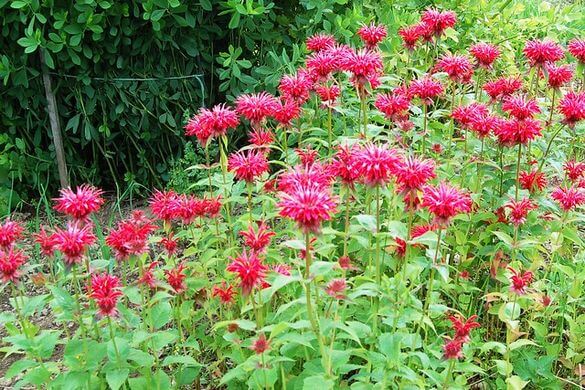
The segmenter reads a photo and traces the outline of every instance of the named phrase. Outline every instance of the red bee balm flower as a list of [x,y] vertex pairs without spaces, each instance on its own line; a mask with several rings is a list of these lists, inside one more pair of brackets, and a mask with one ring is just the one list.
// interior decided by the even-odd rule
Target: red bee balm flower
[[240,280],[240,286],[242,290],[242,295],[246,296],[250,294],[255,287],[261,287],[265,281],[266,273],[268,269],[262,262],[260,258],[253,252],[247,252],[244,250],[241,255],[235,258],[231,258],[232,262],[227,266],[226,270],[230,272],[237,273]]
[[69,188],[61,189],[59,198],[53,199],[56,203],[54,209],[59,212],[66,214],[78,220],[84,220],[93,212],[98,211],[104,202],[104,200],[101,196],[103,191],[92,186],[85,184],[76,188],[75,192]]
[[241,115],[245,117],[253,124],[259,123],[269,116],[272,116],[279,106],[278,100],[273,96],[265,91],[258,94],[248,94],[240,95],[236,100],[236,111]]
[[522,83],[519,79],[514,77],[508,78],[500,78],[493,81],[488,82],[483,86],[483,90],[488,94],[493,101],[506,97],[511,95],[522,88]]
[[341,92],[340,88],[336,85],[326,86],[320,85],[315,86],[315,92],[319,95],[320,99],[324,102],[332,103],[339,97]]
[[326,80],[333,71],[337,69],[338,65],[338,58],[332,51],[328,49],[314,53],[307,58],[306,62],[306,66],[309,71],[316,79],[321,80]]
[[375,103],[376,108],[385,114],[386,118],[387,118],[393,121],[398,121],[403,120],[408,118],[408,112],[410,105],[411,99],[404,94],[393,92],[395,93],[389,94],[381,94],[377,95]]
[[568,50],[579,62],[584,63],[585,63],[585,40],[576,38],[572,40],[571,40],[568,45]]
[[234,303],[234,298],[236,293],[232,285],[227,285],[224,280],[221,285],[217,285],[213,287],[212,294],[213,297],[218,297],[221,303],[225,305],[230,305]]
[[173,289],[177,294],[183,293],[187,288],[184,281],[185,281],[186,275],[184,272],[185,266],[182,262],[174,268],[170,270],[165,272],[167,282]]
[[309,51],[313,51],[318,52],[330,48],[336,44],[336,40],[332,35],[324,34],[315,34],[315,35],[308,37],[306,41],[306,46]]
[[5,282],[11,282],[16,283],[20,275],[19,268],[25,263],[27,258],[23,252],[17,249],[10,248],[7,250],[0,250],[0,275],[1,279]]
[[57,229],[53,235],[55,245],[55,249],[59,250],[64,256],[64,260],[67,265],[71,265],[80,263],[86,251],[88,246],[92,245],[95,241],[96,237],[91,230],[91,226],[89,225],[80,226],[77,222],[68,223],[66,230]]
[[498,48],[494,45],[488,43],[480,42],[470,47],[469,51],[472,56],[476,59],[478,67],[479,66],[487,69],[491,69],[493,62],[500,56],[500,52]]
[[99,315],[106,317],[116,316],[117,312],[116,305],[119,297],[123,295],[120,289],[119,279],[116,277],[105,273],[103,274],[95,274],[91,276],[90,297],[95,300],[99,310]]
[[355,146],[340,146],[337,151],[331,164],[331,169],[334,175],[340,179],[343,184],[352,188],[360,176],[358,155],[359,153],[359,147]]
[[206,108],[201,108],[197,114],[192,117],[184,127],[186,136],[196,136],[202,146],[206,146],[209,139],[219,137],[225,135],[228,129],[237,127],[239,123],[239,118],[235,111],[224,104],[220,104],[215,106],[210,110]]
[[577,162],[573,160],[565,162],[563,168],[568,179],[572,182],[577,182],[585,173],[585,162]]
[[398,33],[402,39],[403,45],[406,49],[410,51],[414,50],[417,42],[421,37],[423,33],[424,27],[419,24],[403,27],[398,30]]
[[554,42],[543,40],[530,40],[526,42],[523,51],[531,66],[541,66],[549,62],[556,62],[564,57],[564,52],[561,46]]
[[532,193],[536,191],[541,191],[547,186],[547,181],[545,175],[541,171],[536,170],[529,172],[525,171],[521,171],[519,177],[520,185],[522,189],[525,189]]
[[248,137],[248,141],[253,145],[263,152],[269,150],[268,147],[270,145],[274,142],[274,136],[273,132],[269,129],[259,128],[255,128],[249,133]]
[[170,234],[166,236],[161,239],[161,243],[163,246],[168,256],[172,256],[176,251],[178,245],[178,241],[174,237],[173,233],[170,233]]
[[270,231],[268,227],[264,222],[261,221],[257,223],[257,229],[255,230],[252,225],[249,225],[247,231],[241,231],[240,234],[244,238],[244,242],[246,246],[252,250],[257,253],[263,253],[270,244],[272,238],[275,234],[274,232]]
[[280,83],[278,88],[281,94],[284,98],[292,100],[300,104],[302,104],[308,100],[310,95],[310,91],[313,85],[313,83],[308,73],[303,70],[299,70],[296,75],[285,75],[281,78]]
[[46,231],[44,226],[41,226],[40,230],[35,236],[35,241],[40,245],[41,253],[46,256],[53,256],[55,248],[55,238],[53,234],[48,234]]
[[442,182],[437,186],[426,186],[423,191],[423,201],[422,205],[428,209],[435,217],[435,223],[441,226],[447,225],[451,218],[460,213],[466,213],[470,211],[472,203],[470,195],[446,183]]
[[448,74],[449,78],[454,82],[465,83],[469,82],[473,73],[473,70],[470,62],[468,58],[464,56],[458,55],[444,55],[437,63],[436,67],[442,71]]
[[327,285],[325,290],[328,295],[335,299],[345,299],[345,291],[347,287],[346,280],[341,278],[337,279],[332,279]]
[[374,49],[387,35],[387,31],[385,26],[381,25],[376,25],[374,22],[369,25],[365,25],[360,28],[357,33],[365,44],[367,48]]
[[252,350],[258,355],[262,354],[266,351],[270,349],[270,341],[266,339],[265,335],[262,332],[259,337],[255,340],[250,348]]
[[457,20],[456,12],[451,11],[447,11],[441,12],[437,10],[433,9],[428,9],[423,12],[421,19],[422,23],[437,37],[443,34],[446,29],[454,27]]
[[352,51],[344,60],[344,65],[347,70],[353,74],[351,80],[357,88],[361,88],[368,83],[370,84],[371,88],[376,88],[379,84],[379,78],[382,74],[383,66],[382,60],[379,52],[366,49],[356,51]]
[[144,285],[150,288],[150,289],[154,289],[157,287],[158,283],[155,276],[153,272],[156,267],[157,267],[159,262],[155,261],[151,263],[150,263],[148,267],[149,268],[144,269],[142,277],[138,280],[138,284]]
[[359,171],[363,181],[366,185],[371,186],[385,185],[390,179],[391,175],[395,173],[402,160],[395,149],[390,149],[385,145],[378,145],[370,143],[358,152],[356,156]]
[[22,238],[24,229],[19,223],[8,219],[2,224],[0,224],[0,248],[6,249],[12,246],[14,242]]
[[459,106],[453,109],[451,116],[462,128],[468,128],[473,119],[480,116],[485,116],[489,114],[489,111],[486,105],[479,103],[473,103],[466,106]]
[[428,105],[432,104],[433,99],[443,94],[444,90],[443,85],[439,81],[427,76],[421,79],[413,81],[409,88],[409,91],[412,95],[421,99],[423,104]]
[[465,343],[469,341],[470,337],[470,333],[472,329],[478,328],[482,325],[475,321],[479,317],[476,315],[472,315],[468,319],[458,314],[449,316],[448,319],[450,320],[455,331],[455,339],[458,339]]
[[492,115],[487,114],[485,115],[479,115],[472,117],[469,125],[469,129],[475,133],[480,139],[488,136],[491,132],[495,132],[503,123],[503,119]]
[[463,341],[457,338],[451,339],[447,337],[443,346],[443,354],[445,359],[459,359],[463,356],[462,349],[463,345]]
[[409,191],[419,189],[429,180],[436,177],[435,170],[435,164],[433,160],[428,159],[424,160],[413,157],[407,157],[402,163],[398,164],[395,172],[396,180],[402,191]]
[[105,241],[108,246],[114,250],[115,256],[118,260],[125,260],[134,255],[136,256],[145,253],[148,249],[148,244],[147,242],[149,235],[157,229],[156,225],[152,224],[150,220],[146,217],[142,211],[136,210],[129,219],[118,222],[117,228],[111,230]]
[[552,88],[559,88],[568,83],[572,79],[573,75],[573,71],[571,65],[562,65],[558,66],[553,64],[547,64],[546,69],[548,76],[548,85]]
[[301,113],[301,109],[297,102],[292,100],[282,100],[278,105],[275,110],[273,114],[274,119],[282,125],[286,127],[290,127],[293,120],[299,117]]
[[156,217],[164,221],[168,222],[179,217],[181,212],[181,197],[177,193],[172,190],[162,192],[158,190],[156,190],[149,202],[151,211]]
[[529,211],[537,208],[530,199],[525,198],[519,201],[511,200],[504,207],[510,210],[508,218],[515,226],[518,226],[524,224]]
[[336,211],[337,202],[335,198],[331,196],[329,190],[315,183],[309,183],[305,185],[297,185],[288,192],[281,192],[279,205],[281,216],[294,220],[304,232],[318,232],[323,221],[330,220],[332,216]]
[[567,124],[570,128],[574,128],[575,124],[581,120],[585,119],[585,93],[581,93],[569,92],[563,97],[559,103],[559,110],[562,114],[564,116],[563,123]]
[[540,112],[537,102],[533,99],[528,99],[523,96],[511,96],[504,99],[504,103],[502,105],[502,110],[508,113],[512,116],[519,120],[523,120],[528,118],[532,118],[536,114]]
[[522,295],[526,294],[526,289],[530,284],[532,282],[533,276],[532,272],[528,271],[524,272],[524,273],[517,271],[510,267],[507,268],[512,272],[510,279],[511,283],[510,290],[514,293],[518,295]]
[[561,187],[557,188],[552,192],[551,196],[554,200],[558,202],[562,210],[569,211],[584,204],[585,204],[585,189],[572,186],[574,187]]
[[269,171],[268,161],[263,153],[257,150],[247,150],[245,151],[241,151],[231,154],[228,160],[228,169],[234,173],[237,179],[252,183],[256,178]]
[[501,124],[494,129],[494,134],[497,136],[498,140],[502,145],[511,147],[515,145],[526,144],[530,141],[541,135],[541,126],[539,122],[530,118],[523,120],[514,119],[501,121]]

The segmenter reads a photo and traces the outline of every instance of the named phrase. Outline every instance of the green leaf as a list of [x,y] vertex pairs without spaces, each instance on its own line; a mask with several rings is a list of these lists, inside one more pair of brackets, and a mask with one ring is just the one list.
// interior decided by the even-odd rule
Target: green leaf
[[120,369],[118,370],[108,371],[106,374],[106,379],[109,386],[111,390],[118,390],[126,381],[128,377],[129,373],[129,369]]
[[506,382],[508,385],[508,389],[513,390],[521,390],[530,382],[522,380],[519,376],[514,375],[506,380]]
[[10,8],[18,9],[22,8],[28,5],[28,2],[24,1],[13,1],[10,6],[12,7]]
[[371,232],[376,232],[377,228],[377,225],[375,216],[371,215],[370,215],[361,214],[354,217],[362,227]]
[[326,390],[333,389],[335,383],[332,379],[327,379],[322,375],[315,375],[304,379],[302,390],[312,390],[316,389],[321,390]]
[[173,364],[179,364],[187,366],[196,367],[201,367],[202,365],[196,361],[193,357],[184,355],[171,355],[173,356],[168,356],[163,360],[162,364],[163,366],[167,366]]
[[539,345],[531,340],[527,339],[518,339],[510,344],[510,350],[514,350],[521,347],[529,345],[534,346],[539,346]]
[[172,308],[169,302],[163,301],[155,305],[151,310],[151,320],[155,329],[159,329],[166,325],[171,320],[172,312]]

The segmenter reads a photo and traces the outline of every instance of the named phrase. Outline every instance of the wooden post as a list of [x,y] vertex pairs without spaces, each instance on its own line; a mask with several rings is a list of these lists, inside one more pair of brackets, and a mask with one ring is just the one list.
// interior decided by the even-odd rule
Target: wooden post
[[64,151],[60,124],[57,106],[55,96],[52,90],[51,78],[48,72],[42,49],[39,50],[40,55],[43,81],[47,103],[47,109],[49,116],[52,136],[55,149],[61,188],[65,188],[69,186],[66,161]]

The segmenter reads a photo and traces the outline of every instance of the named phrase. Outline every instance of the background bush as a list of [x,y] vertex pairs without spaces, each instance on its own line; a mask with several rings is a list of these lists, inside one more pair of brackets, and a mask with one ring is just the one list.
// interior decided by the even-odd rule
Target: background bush
[[[0,76],[3,80],[0,104],[0,200],[0,212],[5,211],[8,204],[37,197],[39,193],[53,194],[59,185],[42,81],[39,51],[43,53],[52,76],[60,116],[71,183],[91,182],[109,189],[147,195],[146,188],[163,186],[169,181],[184,185],[186,160],[199,163],[203,154],[192,148],[187,159],[180,162],[185,142],[182,132],[183,118],[203,105],[231,99],[240,93],[264,88],[274,92],[281,74],[293,71],[302,54],[304,38],[318,31],[333,32],[340,41],[350,41],[360,24],[376,19],[389,27],[389,37],[381,47],[391,68],[402,62],[398,58],[404,55],[396,32],[400,26],[413,22],[418,11],[432,4],[454,10],[459,14],[458,31],[446,38],[453,41],[451,47],[466,47],[479,36],[503,46],[505,54],[510,49],[520,51],[526,38],[547,36],[565,42],[585,27],[581,1],[572,4],[532,1],[444,1],[439,3],[424,1],[295,0],[274,2],[261,0],[218,0],[77,1],[73,7],[70,2],[30,0],[0,0]],[[511,56],[500,63],[512,74],[515,65]],[[235,144],[244,135],[235,133],[231,142]],[[171,180],[171,169],[177,177]]]

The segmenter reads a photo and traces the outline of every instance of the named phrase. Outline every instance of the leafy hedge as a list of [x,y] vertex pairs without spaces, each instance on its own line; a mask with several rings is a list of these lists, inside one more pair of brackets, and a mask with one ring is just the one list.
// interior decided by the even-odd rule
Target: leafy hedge
[[[5,82],[0,101],[0,126],[5,129],[0,136],[0,198],[17,200],[33,192],[53,192],[58,185],[41,74],[39,51],[44,53],[53,78],[72,183],[90,182],[121,191],[129,187],[137,191],[168,181],[173,162],[182,154],[184,139],[181,128],[184,118],[179,113],[191,113],[201,105],[233,98],[242,92],[261,89],[274,90],[282,73],[293,71],[301,57],[306,36],[318,31],[333,32],[340,41],[350,40],[359,24],[375,19],[388,26],[390,36],[383,48],[391,67],[401,62],[395,57],[404,55],[396,32],[399,26],[414,21],[415,12],[432,3],[424,1],[392,2],[345,0],[300,0],[275,2],[260,0],[204,0],[78,1],[73,5],[35,0],[0,0],[0,76]],[[445,1],[440,5],[455,10],[461,15],[459,34],[449,36],[454,48],[465,47],[478,36],[487,37],[507,48],[518,47],[514,42],[533,36],[572,36],[585,25],[575,7],[543,2],[503,0],[486,2],[466,1]],[[514,67],[513,59],[509,58],[506,66]]]

